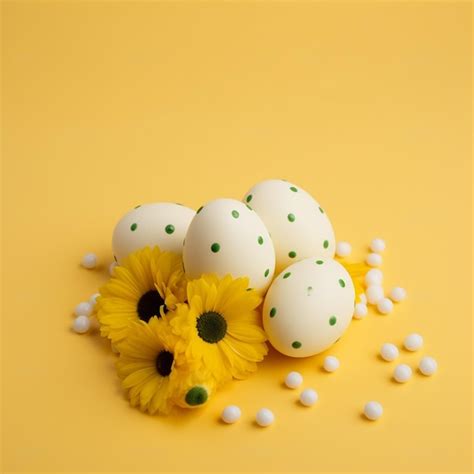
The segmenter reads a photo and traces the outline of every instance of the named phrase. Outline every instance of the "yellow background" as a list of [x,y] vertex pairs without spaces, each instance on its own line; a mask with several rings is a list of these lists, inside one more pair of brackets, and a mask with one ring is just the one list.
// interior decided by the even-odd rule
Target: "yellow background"
[[[3,384],[3,471],[199,470],[204,471],[471,471],[471,349],[470,198],[471,12],[469,4],[173,3],[3,3],[3,10]],[[115,357],[97,335],[77,336],[70,331],[73,308],[106,281],[112,228],[121,214],[139,202],[179,201],[195,208],[215,196],[240,198],[252,184],[268,177],[284,177],[311,192],[327,210],[339,239],[352,242],[355,256],[363,258],[370,238],[381,235],[388,243],[383,262],[387,285],[401,284],[408,289],[409,298],[385,318],[373,312],[363,321],[354,321],[344,338],[329,352],[341,358],[341,369],[331,376],[320,372],[323,355],[297,361],[272,353],[250,380],[230,384],[204,409],[176,418],[148,417],[130,408],[122,395],[113,365]],[[385,341],[399,343],[413,330],[426,337],[423,352],[439,359],[439,374],[429,379],[417,374],[403,387],[389,381],[393,365],[377,360],[378,347]],[[288,370],[302,371],[306,385],[318,389],[321,400],[311,410],[297,406],[297,393],[280,386]],[[380,400],[386,410],[382,420],[374,424],[361,419],[361,408],[368,399]],[[230,402],[240,405],[244,415],[238,425],[224,427],[218,420],[221,409]],[[273,408],[277,421],[270,429],[256,429],[251,420],[260,406]],[[96,251],[104,265],[97,271],[86,271],[78,265],[86,251]],[[402,353],[399,360],[415,366],[422,354]]]

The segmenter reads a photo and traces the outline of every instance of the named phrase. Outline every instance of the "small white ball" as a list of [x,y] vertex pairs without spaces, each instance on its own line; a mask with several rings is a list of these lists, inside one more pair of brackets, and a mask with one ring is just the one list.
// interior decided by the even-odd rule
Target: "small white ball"
[[309,407],[315,404],[319,398],[317,392],[314,390],[309,388],[302,391],[299,399],[302,405]]
[[434,358],[427,356],[425,356],[420,360],[418,368],[421,373],[426,376],[430,376],[434,374],[437,370],[438,366],[437,362]]
[[388,314],[392,312],[393,308],[393,304],[391,300],[387,298],[383,298],[377,302],[377,307],[378,311],[382,314]]
[[375,269],[375,268],[368,271],[365,276],[365,280],[366,286],[375,285],[381,285],[383,280],[383,274],[381,270],[379,269]]
[[403,344],[404,344],[405,349],[409,350],[410,351],[416,351],[420,349],[423,345],[423,337],[418,334],[414,333],[407,336],[406,337]]
[[404,288],[398,287],[394,287],[391,291],[389,295],[391,299],[395,302],[399,302],[403,301],[406,297],[406,291]]
[[328,356],[324,359],[323,366],[324,370],[328,372],[332,372],[336,371],[339,367],[340,363],[337,357],[333,356]]
[[97,264],[97,256],[93,253],[87,253],[82,257],[81,264],[84,268],[91,269],[95,268]]
[[97,298],[100,296],[100,293],[94,293],[89,299],[89,303],[90,303],[93,308],[97,302]]
[[383,260],[381,255],[374,253],[370,253],[366,258],[366,262],[369,266],[374,267],[378,267],[382,265],[382,260]]
[[272,411],[266,408],[262,408],[257,412],[256,417],[256,421],[259,426],[264,427],[270,426],[274,421],[274,415]]
[[412,375],[412,370],[408,365],[404,364],[400,364],[395,367],[393,374],[393,378],[399,383],[404,383],[408,381],[411,377]]
[[375,238],[371,241],[370,248],[373,251],[371,252],[379,253],[384,251],[386,246],[385,242],[383,239],[379,238]]
[[234,405],[230,405],[226,407],[225,407],[223,411],[222,410],[221,418],[225,423],[232,424],[236,422],[240,419],[241,415],[241,411],[239,407]]
[[76,307],[74,312],[76,316],[89,316],[92,312],[93,307],[92,306],[89,302],[80,302]]
[[109,273],[112,277],[114,275],[114,271],[115,269],[118,265],[115,261],[111,263],[109,267]]
[[372,421],[378,420],[382,415],[383,413],[383,408],[381,404],[379,402],[375,401],[370,401],[365,404],[364,409],[364,414],[366,418]]
[[368,315],[368,309],[366,304],[362,303],[358,303],[355,305],[353,317],[356,319],[361,319]]
[[294,389],[298,387],[303,383],[303,378],[302,376],[299,372],[293,371],[287,374],[285,381],[285,385],[289,388]]
[[383,288],[379,285],[374,284],[369,286],[366,290],[366,294],[367,300],[369,304],[377,304],[380,300],[384,298],[384,295]]
[[397,347],[394,344],[390,343],[384,343],[381,348],[380,350],[380,354],[383,359],[390,362],[396,359],[399,355],[399,351]]
[[85,333],[89,330],[90,326],[90,321],[88,317],[84,315],[79,315],[81,316],[76,317],[73,323],[72,327],[75,332],[80,334]]
[[342,241],[344,242],[338,242],[336,246],[336,255],[340,257],[345,257],[351,254],[352,248],[350,243],[346,242]]
[[358,296],[359,302],[366,305],[367,303],[367,298],[365,294],[366,293],[360,293]]

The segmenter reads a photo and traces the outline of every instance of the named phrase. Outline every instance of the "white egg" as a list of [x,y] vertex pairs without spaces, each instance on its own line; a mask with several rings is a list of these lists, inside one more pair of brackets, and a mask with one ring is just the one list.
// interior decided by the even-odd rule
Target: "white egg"
[[245,195],[243,201],[254,209],[264,222],[272,238],[275,248],[277,273],[299,260],[311,257],[332,258],[336,248],[334,232],[331,224],[325,212],[316,200],[302,188],[284,180],[267,180],[254,185]]
[[195,214],[195,211],[187,207],[174,203],[152,203],[138,206],[123,216],[117,224],[113,232],[112,245],[115,258],[120,263],[123,258],[134,251],[147,246],[159,246],[161,250],[170,251],[182,254],[183,241],[189,225]]
[[189,278],[197,278],[206,273],[215,273],[222,277],[229,273],[234,277],[248,277],[250,281],[250,287],[263,292],[271,283],[275,268],[275,251],[268,231],[259,216],[242,202],[231,199],[218,199],[210,202],[198,210],[188,229],[185,240],[183,251],[183,257],[185,272]]
[[270,342],[276,350],[286,355],[296,357],[306,357],[322,352],[339,339],[348,326],[352,318],[355,294],[352,280],[343,266],[338,262],[330,258],[309,258],[293,264],[278,275],[269,289],[265,299],[263,311],[263,323]]

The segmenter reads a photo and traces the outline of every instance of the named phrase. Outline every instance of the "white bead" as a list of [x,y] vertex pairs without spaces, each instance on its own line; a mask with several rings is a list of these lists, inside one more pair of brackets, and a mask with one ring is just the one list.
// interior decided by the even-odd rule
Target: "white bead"
[[79,315],[81,316],[76,317],[73,323],[73,329],[75,332],[80,334],[85,333],[89,330],[90,326],[90,321],[88,317],[84,315]]
[[370,253],[366,258],[366,262],[369,266],[374,267],[378,267],[382,265],[382,260],[383,260],[381,255],[374,253]]
[[394,287],[391,291],[389,297],[395,302],[400,302],[406,298],[406,291],[404,288],[398,287]]
[[393,374],[393,377],[396,381],[400,383],[404,383],[406,382],[411,378],[412,374],[412,370],[408,365],[404,364],[400,364],[395,367]]
[[81,264],[84,268],[91,269],[95,268],[97,264],[97,256],[93,253],[88,253],[82,257]]
[[340,257],[344,257],[350,255],[352,248],[350,243],[346,242],[342,241],[344,242],[338,242],[336,246],[336,255]]
[[98,296],[100,296],[100,293],[94,293],[89,299],[89,303],[90,303],[92,307],[94,307],[97,301],[96,301]]
[[404,341],[404,348],[410,351],[416,351],[420,349],[423,345],[423,337],[418,334],[414,333],[407,336],[406,337]]
[[374,401],[368,401],[364,407],[364,414],[366,418],[372,421],[378,420],[382,415],[383,413],[383,409],[382,405],[378,402]]
[[374,285],[381,285],[383,280],[383,274],[381,270],[379,269],[372,269],[367,272],[365,276],[365,280],[366,286]]
[[399,351],[397,347],[394,344],[390,343],[384,343],[381,348],[380,350],[380,354],[383,359],[390,362],[396,359],[399,355]]
[[274,421],[274,415],[272,411],[266,408],[262,408],[257,412],[256,417],[256,421],[259,426],[264,427],[270,426]]
[[226,423],[231,424],[236,422],[240,419],[241,415],[241,411],[239,407],[234,405],[230,405],[226,407],[225,407],[223,411],[222,410],[221,419]]
[[117,265],[118,267],[118,265],[115,261],[111,263],[109,267],[109,273],[112,277],[114,274],[114,270]]
[[437,362],[434,358],[427,356],[425,356],[420,360],[418,368],[421,373],[426,376],[430,376],[434,374],[437,370],[438,366]]
[[287,374],[285,381],[285,385],[289,388],[290,388],[294,389],[298,387],[303,383],[303,378],[302,376],[299,372],[293,371]]
[[376,253],[379,253],[384,251],[386,246],[384,240],[380,238],[375,238],[371,241],[370,248],[371,250]]
[[393,308],[393,304],[391,300],[387,298],[383,298],[377,302],[377,307],[378,311],[382,314],[388,314],[392,312]]
[[367,298],[365,294],[366,293],[360,293],[358,297],[360,302],[361,303],[366,305],[367,303]]
[[361,319],[368,315],[368,309],[366,305],[367,304],[360,303],[358,303],[355,305],[353,317],[356,319]]
[[74,312],[76,316],[89,316],[92,312],[92,305],[88,302],[80,302],[76,307]]
[[308,388],[308,389],[303,390],[300,395],[300,400],[301,404],[308,407],[314,405],[317,401],[319,397],[316,391],[312,389]]
[[367,300],[369,304],[377,304],[384,296],[383,288],[379,285],[370,285],[366,290],[366,294]]
[[339,360],[334,356],[327,356],[324,360],[323,365],[324,369],[328,372],[333,372],[337,370],[339,368],[340,364]]

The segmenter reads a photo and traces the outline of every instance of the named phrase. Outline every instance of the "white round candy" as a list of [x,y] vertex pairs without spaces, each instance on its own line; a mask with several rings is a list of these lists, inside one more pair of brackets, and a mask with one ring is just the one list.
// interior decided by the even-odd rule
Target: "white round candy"
[[241,202],[231,199],[218,199],[208,203],[199,210],[190,225],[186,237],[183,250],[183,257],[185,272],[190,279],[198,278],[205,273],[215,273],[222,277],[230,273],[234,278],[241,277],[249,277],[250,281],[249,286],[259,291],[264,291],[271,283],[275,267],[275,253],[272,240],[264,224],[258,215]]
[[390,343],[384,343],[381,348],[380,350],[380,354],[383,359],[390,362],[396,359],[399,355],[399,351],[397,347],[394,344]]
[[97,301],[97,299],[100,295],[100,293],[94,293],[89,299],[89,303],[90,303],[92,307],[94,307]]
[[328,356],[324,358],[323,367],[327,372],[332,372],[336,371],[339,367],[340,363],[337,357],[333,356]]
[[115,261],[113,262],[109,265],[109,272],[110,276],[113,276],[114,275],[114,271],[115,269],[118,265]]
[[276,256],[276,274],[295,262],[310,257],[330,258],[334,256],[335,248],[335,240],[333,228],[325,212],[312,196],[300,187],[283,180],[267,180],[254,185],[245,195],[243,201],[256,211],[263,221],[271,235],[274,244]]
[[266,408],[262,408],[257,412],[256,417],[256,421],[259,426],[264,427],[270,426],[274,421],[274,415],[272,411]]
[[161,250],[182,254],[183,241],[189,225],[195,214],[194,210],[175,203],[152,203],[138,206],[123,216],[117,224],[113,232],[112,245],[114,254],[118,262],[134,251],[147,246],[151,247],[159,246]]
[[367,304],[360,303],[358,303],[355,305],[353,317],[356,319],[361,319],[368,315],[368,309],[366,305]]
[[317,392],[314,390],[309,388],[302,391],[299,398],[302,405],[309,407],[315,404],[319,398]]
[[89,316],[92,312],[93,307],[92,306],[89,302],[80,302],[76,307],[74,312],[76,316]]
[[404,364],[400,364],[395,367],[393,374],[393,377],[396,381],[400,383],[404,383],[406,382],[411,378],[412,374],[412,370],[408,365]]
[[365,280],[366,286],[375,285],[381,285],[383,280],[383,274],[381,270],[377,269],[373,268],[375,269],[371,269],[366,273],[365,278]]
[[377,302],[377,307],[378,311],[382,314],[389,314],[393,309],[393,304],[391,300],[387,298],[383,298]]
[[418,368],[421,373],[426,376],[430,376],[434,374],[437,370],[438,365],[436,360],[434,358],[427,356],[425,356],[420,360]]
[[73,329],[75,332],[80,334],[85,333],[89,330],[90,326],[90,320],[87,316],[83,315],[80,315],[74,319],[73,325]]
[[225,407],[221,415],[221,419],[226,423],[231,424],[236,422],[240,419],[241,415],[241,411],[239,407],[234,405],[230,405],[226,407]]
[[370,266],[374,267],[378,267],[382,265],[382,256],[378,254],[374,253],[370,253],[366,258],[366,263]]
[[398,287],[394,287],[391,291],[389,297],[395,302],[400,302],[406,298],[406,291],[404,288]]
[[342,265],[334,259],[312,258],[295,263],[283,271],[273,282],[266,296],[263,309],[263,322],[266,334],[274,348],[283,354],[295,357],[306,357],[322,352],[338,340],[350,324],[354,309],[354,287],[350,276]]
[[378,253],[382,252],[384,251],[386,246],[384,240],[380,238],[376,238],[371,241],[370,248],[373,252]]
[[416,351],[420,349],[423,345],[423,339],[421,335],[414,333],[407,336],[406,337],[404,341],[404,348],[410,351]]
[[347,242],[338,242],[336,246],[336,255],[340,257],[344,257],[349,256],[352,250],[351,244]]
[[93,253],[87,253],[82,257],[81,264],[84,268],[91,269],[95,268],[97,264],[97,256]]
[[381,404],[379,402],[375,401],[370,401],[365,404],[364,409],[364,414],[366,418],[372,421],[378,420],[382,415],[383,413],[383,408]]
[[294,389],[298,387],[303,383],[303,379],[302,375],[298,372],[293,371],[287,374],[285,381],[285,385],[289,388],[290,388]]
[[378,285],[374,284],[369,286],[366,290],[366,294],[367,300],[369,304],[377,304],[384,296],[383,288]]

